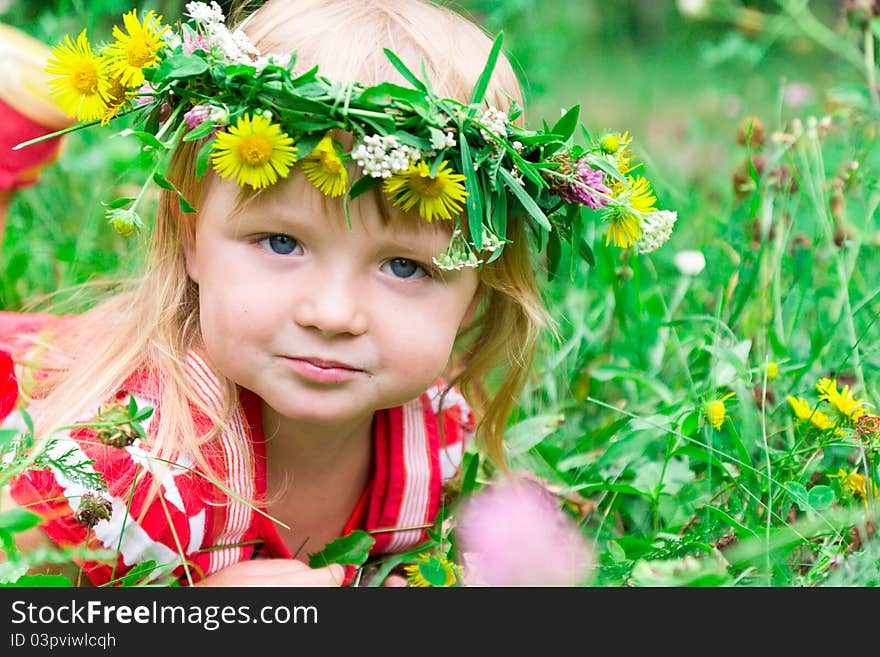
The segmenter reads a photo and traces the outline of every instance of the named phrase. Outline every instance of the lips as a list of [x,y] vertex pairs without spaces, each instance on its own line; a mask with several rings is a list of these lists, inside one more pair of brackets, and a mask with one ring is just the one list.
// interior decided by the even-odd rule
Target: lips
[[332,384],[342,383],[358,377],[364,374],[363,370],[344,362],[312,357],[285,357],[284,359],[299,377],[311,383]]
[[289,357],[293,360],[298,360],[307,362],[317,367],[325,369],[344,369],[356,371],[361,371],[361,369],[352,365],[339,361],[310,357]]

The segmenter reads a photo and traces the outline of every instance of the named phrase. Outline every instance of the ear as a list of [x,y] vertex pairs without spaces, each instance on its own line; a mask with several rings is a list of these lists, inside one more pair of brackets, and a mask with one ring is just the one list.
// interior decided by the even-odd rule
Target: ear
[[199,280],[198,275],[199,275],[196,255],[195,250],[195,238],[192,239],[184,240],[183,249],[186,269],[189,276],[194,283],[198,284]]
[[473,319],[480,302],[484,296],[485,288],[481,283],[477,289],[466,311],[460,324],[459,329],[466,327]]

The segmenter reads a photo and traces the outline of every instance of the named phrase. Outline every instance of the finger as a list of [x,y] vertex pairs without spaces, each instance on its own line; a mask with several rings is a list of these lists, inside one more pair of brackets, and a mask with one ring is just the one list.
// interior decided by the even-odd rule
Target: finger
[[337,587],[342,585],[345,579],[345,567],[339,564],[330,564],[329,566],[313,569],[310,574],[315,581],[314,586],[322,586]]
[[407,587],[407,580],[403,577],[399,575],[395,575],[391,574],[385,579],[383,583],[383,587]]

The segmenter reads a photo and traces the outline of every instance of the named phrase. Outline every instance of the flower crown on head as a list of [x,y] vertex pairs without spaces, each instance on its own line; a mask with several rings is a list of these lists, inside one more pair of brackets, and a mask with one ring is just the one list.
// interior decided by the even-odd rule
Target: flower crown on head
[[[584,236],[591,216],[607,224],[605,243],[650,253],[669,238],[678,213],[658,210],[650,183],[636,172],[641,165],[635,160],[628,132],[607,134],[596,141],[578,120],[579,105],[568,110],[553,125],[534,132],[515,125],[523,110],[513,101],[507,113],[484,103],[484,96],[502,45],[498,35],[468,103],[435,95],[425,71],[420,79],[389,49],[384,54],[411,87],[386,82],[373,86],[329,81],[314,68],[295,74],[296,55],[260,54],[242,30],[229,31],[221,7],[214,1],[186,3],[187,20],[175,31],[151,10],[139,20],[136,8],[122,16],[124,28],[113,27],[114,42],[92,49],[84,28],[74,41],[68,36],[54,50],[45,70],[56,76],[50,83],[58,105],[81,123],[43,139],[137,112],[139,128],[121,131],[138,138],[155,159],[151,174],[137,198],[120,198],[108,204],[107,218],[122,235],[131,235],[143,225],[136,208],[150,182],[177,193],[183,213],[196,211],[164,174],[169,154],[182,142],[200,142],[194,172],[200,178],[210,165],[220,177],[254,189],[269,187],[299,166],[308,181],[326,196],[342,197],[347,215],[348,201],[377,186],[402,211],[416,211],[425,221],[451,220],[456,222],[448,248],[433,263],[442,270],[475,267],[498,258],[507,242],[508,216],[524,215],[541,249],[546,249],[550,271],[555,273],[563,242],[592,265],[593,253]],[[354,141],[348,152],[333,136],[335,130],[352,134]],[[348,161],[356,162],[357,179],[349,180]],[[579,126],[585,145],[573,141]]]

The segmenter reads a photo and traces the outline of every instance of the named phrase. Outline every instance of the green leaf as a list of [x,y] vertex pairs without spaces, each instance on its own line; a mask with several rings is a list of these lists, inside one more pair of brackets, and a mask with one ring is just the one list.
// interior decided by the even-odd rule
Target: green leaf
[[179,199],[179,205],[182,212],[189,213],[193,213],[197,211],[194,207],[190,205],[181,192],[168,180],[157,171],[153,176],[153,180],[155,184],[164,189],[175,192]]
[[680,432],[686,436],[692,436],[697,430],[699,426],[700,412],[696,410],[688,414],[681,423]]
[[475,488],[480,459],[479,454],[475,453],[469,455],[469,460],[462,483],[461,494],[466,495],[470,493]]
[[197,209],[190,204],[183,195],[178,192],[179,198],[179,206],[181,211],[188,214],[191,213],[196,213]]
[[619,563],[627,561],[626,553],[624,549],[618,542],[614,540],[610,540],[608,543],[608,551],[610,555],[614,561]]
[[592,167],[600,170],[622,183],[627,184],[629,183],[610,162],[603,157],[592,154],[587,154],[585,158],[588,164]]
[[201,178],[209,166],[210,158],[213,148],[215,139],[213,138],[204,143],[199,150],[196,159],[196,168],[195,170],[197,178]]
[[127,205],[136,199],[133,197],[120,197],[109,203],[103,203],[104,206],[111,209],[116,209],[121,208]]
[[652,499],[653,495],[627,484],[618,484],[599,482],[599,483],[576,485],[568,489],[568,491],[575,492],[585,492],[604,491],[635,495],[647,498]]
[[117,136],[134,136],[140,140],[144,145],[159,150],[167,150],[166,146],[152,134],[148,132],[135,130],[127,128],[119,132]]
[[792,500],[802,511],[810,507],[808,492],[802,483],[795,481],[788,481],[783,484],[783,488]]
[[499,32],[494,41],[485,65],[476,83],[471,95],[470,104],[481,104],[483,100],[500,52],[503,39],[503,32]]
[[216,127],[215,123],[213,121],[205,120],[195,128],[191,130],[183,137],[183,141],[186,142],[193,141],[210,135]]
[[552,280],[556,277],[562,254],[561,243],[558,236],[558,232],[554,231],[549,234],[547,246],[547,258],[548,280]]
[[375,178],[371,176],[365,175],[356,180],[349,190],[348,198],[353,199],[374,188],[382,182],[382,178]]
[[391,83],[386,82],[366,89],[360,94],[363,101],[382,106],[386,106],[397,100],[413,106],[418,105],[425,106],[426,102],[424,92]]
[[207,71],[209,66],[207,61],[198,55],[174,54],[161,62],[153,75],[153,81],[157,82],[164,79],[176,79],[199,75]]
[[469,145],[462,130],[459,134],[462,173],[465,177],[465,188],[467,193],[466,204],[470,234],[470,241],[479,246],[482,242],[482,229],[483,211],[482,192],[477,180]]
[[126,575],[121,578],[121,586],[126,587],[134,586],[143,581],[147,582],[154,578],[150,575],[156,576],[160,573],[154,573],[159,566],[157,560],[151,560],[135,565]]
[[542,210],[538,206],[533,199],[513,177],[506,169],[500,168],[499,174],[506,185],[513,193],[523,206],[526,211],[532,216],[539,225],[549,232],[552,230],[551,224]]
[[330,542],[320,551],[308,554],[310,567],[315,568],[322,567],[334,563],[342,564],[359,565],[363,564],[369,556],[369,552],[375,543],[375,539],[362,530],[357,530],[345,536]]
[[22,532],[38,525],[42,519],[39,515],[21,508],[16,507],[0,513],[0,531],[4,531],[12,533]]
[[809,505],[815,510],[823,510],[829,508],[834,501],[835,497],[834,491],[830,486],[824,485],[817,485],[810,489],[808,496]]
[[60,575],[37,574],[33,575],[23,575],[11,583],[0,583],[0,587],[33,587],[46,588],[55,587],[59,588],[64,587],[73,587],[71,580],[64,576]]
[[445,587],[447,580],[447,569],[441,561],[432,555],[426,562],[419,564],[419,572],[424,579],[433,587]]
[[419,80],[399,58],[398,56],[386,47],[383,51],[392,64],[405,79],[417,89],[425,93],[427,90],[423,82]]
[[157,171],[153,176],[153,180],[155,184],[162,188],[167,190],[176,191],[175,186],[162,175]]
[[19,435],[19,431],[15,429],[0,429],[0,453],[2,453],[11,442]]
[[575,105],[566,112],[554,125],[551,131],[562,139],[562,141],[568,141],[572,136],[574,131],[577,126],[580,108],[580,105]]
[[521,421],[509,428],[505,436],[505,441],[510,455],[518,455],[526,452],[542,442],[545,438],[560,427],[564,421],[564,415],[559,413],[553,413],[534,416]]

